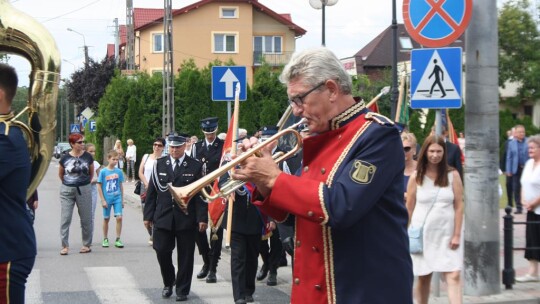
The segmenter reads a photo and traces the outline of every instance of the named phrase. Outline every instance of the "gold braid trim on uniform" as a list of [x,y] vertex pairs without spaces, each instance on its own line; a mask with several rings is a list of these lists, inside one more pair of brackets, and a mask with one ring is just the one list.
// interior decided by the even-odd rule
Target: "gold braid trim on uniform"
[[9,135],[9,129],[13,120],[13,119],[15,116],[13,112],[12,112],[8,114],[1,114],[0,117],[0,123],[4,123],[6,127],[5,128],[4,135],[7,136]]
[[324,226],[325,225],[328,223],[329,216],[328,211],[325,205],[324,196],[324,183],[320,183],[319,185],[319,189],[318,193],[319,195],[319,199],[322,211],[324,215],[324,220],[319,223]]
[[356,103],[352,106],[340,114],[333,118],[330,122],[330,126],[331,130],[334,130],[339,128],[341,123],[345,122],[346,121],[364,109],[365,109],[365,105],[363,101],[359,101],[361,102]]
[[327,297],[328,303],[336,303],[335,294],[335,279],[334,275],[333,252],[333,245],[331,235],[331,227],[327,226],[322,226],[323,245],[324,249],[323,251],[324,257],[325,281],[327,289]]
[[335,173],[343,161],[345,157],[349,152],[351,148],[354,144],[356,141],[369,126],[373,122],[369,121],[366,121],[363,125],[357,132],[350,141],[337,160],[331,171],[328,176],[326,184],[330,188],[332,185]]
[[279,224],[283,223],[289,218],[290,214],[291,213],[287,213],[286,217],[282,220],[280,221],[279,221],[275,219],[273,220],[277,223],[281,223]]

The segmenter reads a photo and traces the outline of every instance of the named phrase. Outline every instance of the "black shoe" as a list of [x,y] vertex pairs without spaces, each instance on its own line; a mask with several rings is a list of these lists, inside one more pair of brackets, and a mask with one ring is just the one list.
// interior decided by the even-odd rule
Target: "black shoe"
[[269,286],[276,286],[277,284],[277,273],[271,273],[268,275],[267,284]]
[[206,278],[206,283],[216,283],[217,281],[216,273],[213,271],[209,271],[208,276]]
[[243,304],[247,303],[245,299],[239,299],[235,301],[235,304]]
[[248,303],[253,303],[254,301],[253,297],[249,295],[247,296],[245,296],[245,302]]
[[208,274],[209,270],[209,268],[208,264],[205,263],[202,267],[200,271],[197,275],[197,279],[201,279],[205,278]]
[[172,286],[165,286],[163,289],[162,293],[162,297],[164,298],[168,298],[172,295],[173,291],[173,290]]
[[268,268],[266,264],[263,264],[258,273],[256,279],[258,280],[256,281],[261,281],[265,279],[268,273]]
[[176,297],[176,301],[187,301],[187,296],[185,295],[179,294],[181,295],[177,295]]
[[524,212],[520,209],[518,209],[513,213],[516,214],[521,214]]

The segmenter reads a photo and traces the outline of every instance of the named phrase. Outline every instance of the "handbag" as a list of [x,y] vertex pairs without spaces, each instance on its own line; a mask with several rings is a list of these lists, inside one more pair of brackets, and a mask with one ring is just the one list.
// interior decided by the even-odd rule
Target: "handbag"
[[[142,182],[139,180],[138,180],[135,185],[134,193],[138,195],[142,194],[141,193],[141,186]],[[143,168],[145,164],[149,156],[150,155],[146,154],[146,158],[144,162],[143,166]]]
[[138,180],[135,185],[134,193],[138,195],[140,195],[141,191],[141,182],[142,181]]
[[423,253],[423,230],[426,219],[428,215],[432,209],[435,203],[439,193],[440,187],[436,195],[430,208],[426,214],[423,221],[421,226],[411,226],[408,228],[409,244],[409,252],[412,254],[418,254]]

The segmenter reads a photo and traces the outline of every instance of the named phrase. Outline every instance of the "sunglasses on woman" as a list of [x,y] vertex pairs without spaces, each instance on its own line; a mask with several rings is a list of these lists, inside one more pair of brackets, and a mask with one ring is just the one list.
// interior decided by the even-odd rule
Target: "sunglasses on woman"
[[404,152],[406,152],[406,153],[410,151],[411,151],[412,147],[408,146],[409,147],[404,147]]

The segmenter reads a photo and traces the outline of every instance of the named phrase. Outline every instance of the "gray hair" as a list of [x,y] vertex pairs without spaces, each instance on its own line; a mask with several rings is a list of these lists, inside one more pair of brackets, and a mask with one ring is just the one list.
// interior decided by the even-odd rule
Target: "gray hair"
[[537,145],[539,148],[540,146],[540,134],[536,134],[536,135],[531,136],[527,139],[527,143],[533,143]]
[[324,47],[319,47],[295,53],[289,62],[285,67],[279,78],[282,83],[286,84],[298,78],[302,78],[303,83],[307,85],[316,86],[322,82],[332,79],[337,82],[343,94],[351,94],[352,90],[352,81],[350,76],[345,70],[342,64],[333,52]]

